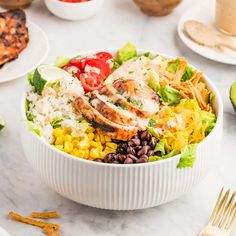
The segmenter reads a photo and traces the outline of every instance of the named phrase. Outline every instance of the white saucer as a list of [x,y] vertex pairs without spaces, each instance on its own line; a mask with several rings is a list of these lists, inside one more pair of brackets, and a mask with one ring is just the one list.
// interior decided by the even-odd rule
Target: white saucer
[[0,236],[10,236],[10,234],[2,228],[0,226]]
[[1,69],[0,67],[0,83],[12,80],[19,78],[32,71],[33,70],[44,61],[48,53],[49,49],[49,43],[46,35],[42,29],[40,28],[35,24],[27,20],[27,24],[29,32],[29,42],[26,48],[20,53],[18,58],[10,62],[5,64]]
[[[215,19],[215,0],[205,0],[201,2],[201,3],[194,6],[188,10],[186,12],[181,18],[178,24],[178,33],[181,39],[186,45],[188,47],[194,51],[195,52],[203,56],[212,60],[227,64],[236,65],[236,52],[235,52],[231,50],[225,49],[224,52],[219,52],[213,49],[198,45],[198,44],[194,42],[190,39],[184,34],[183,29],[184,22],[191,19],[192,20],[197,20],[210,26],[215,27],[214,23]],[[232,38],[235,42],[236,45],[236,37]]]

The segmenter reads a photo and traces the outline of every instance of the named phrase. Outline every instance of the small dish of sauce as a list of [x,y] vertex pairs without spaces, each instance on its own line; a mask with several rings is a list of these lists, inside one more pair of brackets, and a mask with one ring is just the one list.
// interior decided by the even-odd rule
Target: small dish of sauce
[[220,31],[221,31],[226,34],[231,35],[235,35],[236,37],[236,0],[216,0],[216,24]]

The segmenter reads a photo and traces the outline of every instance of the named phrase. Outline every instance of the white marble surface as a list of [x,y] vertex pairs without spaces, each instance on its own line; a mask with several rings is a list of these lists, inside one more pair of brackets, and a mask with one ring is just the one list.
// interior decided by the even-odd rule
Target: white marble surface
[[44,235],[37,228],[11,221],[6,216],[8,212],[12,210],[26,215],[32,211],[58,210],[62,216],[58,221],[62,226],[62,235],[67,236],[110,236],[114,235],[131,236],[140,236],[144,235],[153,236],[192,236],[197,234],[207,221],[220,188],[224,186],[236,189],[236,119],[228,98],[229,85],[236,79],[236,66],[228,66],[205,59],[186,48],[177,36],[176,29],[178,20],[183,12],[196,1],[186,0],[169,16],[161,18],[153,18],[143,15],[130,0],[106,0],[104,7],[95,18],[82,22],[66,22],[55,17],[48,12],[42,0],[35,0],[33,6],[27,10],[27,17],[42,27],[48,36],[51,46],[47,61],[52,61],[56,55],[69,55],[87,49],[119,47],[128,41],[134,42],[138,47],[147,49],[156,50],[167,54],[186,57],[189,61],[204,71],[214,81],[224,97],[224,104],[225,108],[223,141],[221,147],[221,163],[217,163],[209,168],[208,176],[188,194],[168,204],[150,209],[137,211],[125,212],[106,211],[87,207],[70,201],[58,195],[41,182],[31,169],[24,156],[19,135],[21,122],[19,105],[24,86],[24,78],[8,83],[0,84],[0,112],[4,117],[7,123],[6,127],[0,135],[0,225],[8,230],[12,236],[37,236]]

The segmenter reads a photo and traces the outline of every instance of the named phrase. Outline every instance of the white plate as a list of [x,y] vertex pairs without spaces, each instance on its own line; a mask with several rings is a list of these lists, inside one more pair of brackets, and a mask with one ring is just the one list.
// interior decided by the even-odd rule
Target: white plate
[[2,228],[0,226],[0,236],[10,236],[9,233]]
[[1,69],[0,67],[0,83],[16,79],[21,77],[33,70],[44,61],[48,53],[49,47],[49,43],[46,35],[41,28],[40,28],[35,24],[29,21],[28,20],[27,24],[29,31],[29,42],[26,48],[20,53],[18,58],[10,62],[5,64]]
[[[191,19],[193,20],[197,20],[213,27],[215,27],[214,23],[215,19],[215,0],[205,0],[189,9],[181,18],[178,24],[178,33],[182,41],[191,49],[197,53],[207,58],[223,63],[229,64],[236,65],[236,52],[227,49],[223,52],[219,52],[213,49],[198,45],[198,44],[194,42],[185,35],[183,31],[184,22]],[[236,38],[232,38],[235,42],[236,44]]]

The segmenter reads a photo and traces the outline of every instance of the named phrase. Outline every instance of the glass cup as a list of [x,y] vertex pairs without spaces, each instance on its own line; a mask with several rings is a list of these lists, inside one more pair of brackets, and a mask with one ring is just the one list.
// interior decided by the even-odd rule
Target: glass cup
[[8,9],[24,8],[25,8],[29,6],[32,2],[32,0],[0,0],[0,6],[1,6]]
[[236,37],[236,0],[216,0],[216,25],[219,29],[221,31],[226,34],[231,35],[235,35]]

